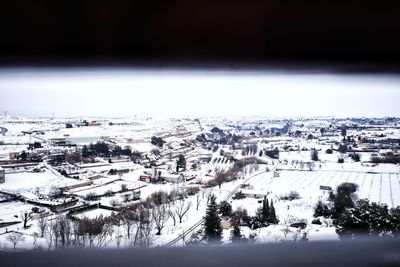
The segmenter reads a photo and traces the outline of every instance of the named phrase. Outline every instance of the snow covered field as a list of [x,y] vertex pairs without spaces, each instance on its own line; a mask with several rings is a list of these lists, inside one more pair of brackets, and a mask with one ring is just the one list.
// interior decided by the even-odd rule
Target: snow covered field
[[[193,234],[203,227],[202,220],[206,212],[207,196],[214,193],[218,203],[226,199],[234,209],[246,209],[249,216],[254,216],[262,198],[253,195],[266,195],[274,204],[279,223],[253,230],[246,226],[241,226],[241,234],[256,243],[293,241],[305,234],[310,241],[329,240],[339,240],[331,219],[321,219],[321,225],[312,224],[314,208],[318,200],[326,200],[330,192],[321,190],[320,186],[331,187],[334,191],[338,185],[345,182],[358,184],[357,197],[384,204],[391,208],[400,205],[400,165],[384,163],[375,164],[370,161],[371,155],[391,151],[387,148],[363,151],[360,147],[354,146],[360,155],[360,162],[355,162],[349,153],[340,153],[337,148],[343,141],[340,131],[341,124],[346,123],[353,127],[353,122],[318,119],[292,121],[237,118],[164,119],[131,117],[133,118],[93,118],[47,119],[0,118],[0,125],[9,130],[0,137],[0,159],[6,164],[10,163],[9,152],[21,153],[23,149],[30,154],[26,147],[33,142],[41,142],[46,153],[82,155],[82,146],[93,140],[101,140],[109,145],[110,150],[115,147],[128,148],[139,153],[139,160],[128,157],[97,156],[72,162],[51,165],[48,154],[43,157],[43,162],[36,166],[22,166],[18,169],[8,166],[4,183],[0,184],[0,191],[21,195],[24,200],[0,203],[0,222],[21,221],[21,213],[30,212],[36,206],[22,202],[26,200],[38,200],[40,195],[48,195],[51,189],[76,185],[66,191],[57,204],[62,203],[69,197],[75,197],[77,209],[98,204],[121,210],[138,204],[157,192],[183,192],[189,187],[200,187],[199,193],[185,197],[184,204],[191,206],[180,222],[169,215],[160,235],[155,235],[156,230],[153,225],[150,247],[162,246],[171,243],[175,246],[185,246]],[[49,246],[48,238],[34,238],[39,223],[36,218],[27,223],[31,226],[24,230],[22,223],[0,228],[0,248],[10,249],[6,231],[20,231],[26,236],[26,241],[18,247],[25,250],[39,245],[45,248]],[[244,158],[258,159],[263,163],[256,166],[249,165],[237,172],[239,179],[207,188],[207,182],[214,179],[217,172],[230,170],[234,166],[234,162]],[[388,128],[371,128],[360,130],[349,129],[348,133],[355,141],[359,138],[398,138],[400,134],[398,127]],[[132,240],[126,239],[127,231],[123,226],[114,225],[112,237],[105,246],[110,248],[131,246]],[[105,207],[74,214],[75,218],[94,218],[100,215],[107,217],[113,213]],[[158,171],[175,182],[147,183],[138,179],[142,175],[149,175]],[[235,135],[242,136],[242,140],[229,143],[220,138],[219,134],[210,130],[214,127],[219,127],[228,133],[224,138]],[[52,144],[51,138],[68,138],[79,143],[76,147],[63,147]],[[66,128],[65,123],[81,123],[83,119],[102,123],[96,126]],[[47,207],[40,206],[51,222],[69,212],[54,213]],[[176,171],[176,163],[180,153],[187,159],[187,169]],[[265,130],[285,127],[291,123],[291,134],[276,134]],[[239,190],[242,183],[247,197],[243,199],[231,199],[233,192]],[[282,196],[293,191],[298,192],[300,199],[282,201]],[[223,243],[229,245],[232,228],[223,230]],[[166,144],[159,147],[150,142],[153,136],[162,137]],[[126,199],[133,189],[140,190],[140,200]],[[279,155],[277,159],[266,156],[265,151],[279,149]],[[298,222],[307,222],[307,227],[302,230],[289,226]],[[244,154],[244,149],[250,145],[256,145],[256,152]],[[175,211],[180,201],[168,202],[169,210]],[[311,161],[310,155],[315,148],[318,152],[318,161]],[[184,182],[174,180],[181,174],[189,180]],[[332,132],[323,136],[320,130],[321,126]],[[72,173],[70,179],[61,174],[62,170]],[[40,133],[24,134],[20,131],[40,131]],[[207,141],[203,142],[196,139],[202,134]],[[121,244],[117,244],[117,236],[123,236]],[[331,155],[325,152],[334,147]],[[338,163],[338,158],[343,158],[344,163]],[[36,167],[43,172],[33,172]],[[7,201],[6,195],[0,201]],[[274,175],[275,170],[280,176]]]
[[320,186],[330,186],[333,190],[340,184],[345,182],[354,183],[360,187],[357,193],[359,198],[367,198],[374,202],[387,204],[389,208],[400,205],[400,178],[398,173],[374,173],[354,171],[344,171],[346,170],[332,171],[280,171],[280,177],[272,177],[268,173],[258,176],[251,180],[250,184],[257,190],[263,190],[269,193],[269,198],[278,199],[281,194],[289,193],[291,191],[297,191],[303,199],[308,199],[312,203],[316,203],[320,196],[324,195],[325,191],[320,189]]
[[45,172],[41,173],[24,172],[18,173],[7,174],[6,183],[0,184],[0,191],[2,191],[21,194],[29,198],[35,198],[38,196],[34,194],[39,190],[39,193],[44,194],[48,194],[50,189],[52,186],[61,187],[73,182],[73,179],[70,179],[58,176],[51,172],[47,170]]

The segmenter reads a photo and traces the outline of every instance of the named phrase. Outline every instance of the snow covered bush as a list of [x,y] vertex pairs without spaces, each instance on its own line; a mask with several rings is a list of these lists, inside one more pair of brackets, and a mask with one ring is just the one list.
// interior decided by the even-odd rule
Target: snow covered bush
[[223,216],[230,216],[232,212],[232,207],[230,203],[226,201],[222,201],[219,205],[218,207],[219,213]]
[[288,201],[296,200],[301,198],[298,192],[296,191],[292,191],[288,193],[280,196],[279,199],[282,200],[290,200]]
[[352,239],[366,236],[383,237],[399,236],[400,231],[400,207],[393,208],[389,210],[386,204],[381,204],[373,202],[371,204],[368,199],[362,199],[357,201],[354,207],[348,208],[342,213],[337,222],[336,231],[341,238],[350,238]]
[[319,216],[326,217],[330,217],[332,213],[328,205],[322,202],[323,201],[318,201],[318,202],[315,207],[314,212],[314,217],[321,217]]
[[95,201],[99,199],[100,198],[96,193],[92,192],[91,192],[87,194],[86,194],[84,198],[85,200],[90,201]]

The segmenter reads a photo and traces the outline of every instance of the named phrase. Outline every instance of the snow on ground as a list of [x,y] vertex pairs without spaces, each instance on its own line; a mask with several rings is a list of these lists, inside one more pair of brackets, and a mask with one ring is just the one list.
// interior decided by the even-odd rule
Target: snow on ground
[[320,189],[320,185],[329,186],[334,189],[340,184],[344,182],[356,183],[359,187],[358,194],[359,198],[369,198],[371,201],[388,204],[389,208],[400,205],[400,181],[399,174],[395,173],[374,173],[355,171],[347,171],[343,170],[331,171],[318,170],[316,171],[280,171],[280,177],[274,177],[269,173],[262,174],[251,179],[249,183],[256,190],[263,190],[267,193],[269,193],[268,197],[278,201],[280,195],[288,193],[291,191],[297,191],[303,199],[315,204],[321,197],[327,196],[327,192]]
[[[327,219],[322,219],[322,225],[311,225],[314,206],[318,200],[327,198],[329,192],[320,190],[320,185],[329,186],[335,189],[341,182],[351,182],[359,184],[358,197],[388,204],[389,208],[400,205],[400,165],[382,164],[375,165],[368,162],[372,152],[361,152],[361,162],[354,162],[345,154],[343,165],[336,162],[341,155],[335,151],[331,154],[326,154],[326,149],[331,148],[334,142],[340,142],[342,138],[338,131],[336,136],[321,136],[317,128],[322,126],[327,128],[331,121],[322,120],[298,121],[303,137],[276,136],[268,137],[260,136],[246,140],[250,142],[258,142],[258,149],[270,149],[278,146],[280,153],[280,163],[263,157],[263,161],[268,161],[268,165],[260,167],[260,170],[279,168],[279,177],[273,177],[273,171],[255,175],[247,181],[250,176],[249,170],[241,175],[245,178],[222,184],[221,188],[216,187],[201,190],[198,210],[196,210],[197,196],[190,196],[184,203],[191,203],[191,207],[180,223],[177,217],[176,225],[170,217],[161,235],[152,237],[152,246],[160,246],[177,237],[202,219],[205,214],[207,194],[214,193],[218,202],[222,201],[241,183],[249,184],[248,190],[259,193],[265,193],[271,202],[272,199],[280,224],[254,230],[244,227],[240,227],[244,236],[254,235],[254,243],[289,241],[300,238],[305,231],[310,241],[328,240],[339,240],[331,221]],[[8,159],[8,152],[26,150],[27,144],[43,139],[66,136],[82,142],[103,137],[110,137],[115,144],[122,147],[129,146],[134,150],[148,152],[155,147],[149,141],[152,135],[160,136],[173,145],[176,152],[195,159],[201,153],[212,153],[211,163],[199,165],[198,169],[185,174],[196,174],[198,178],[190,182],[212,179],[216,168],[223,170],[231,167],[233,163],[226,163],[218,150],[214,152],[197,147],[183,153],[179,144],[186,139],[193,139],[199,132],[198,124],[190,120],[180,119],[162,120],[136,117],[132,118],[106,119],[86,118],[88,121],[97,120],[101,122],[100,126],[65,129],[66,120],[34,119],[10,119],[1,123],[9,131],[0,139],[5,145],[0,145],[0,159]],[[79,197],[83,197],[90,193],[103,194],[110,190],[119,191],[124,183],[130,189],[141,187],[141,198],[145,199],[156,191],[168,192],[190,184],[148,184],[137,180],[146,169],[132,162],[110,163],[104,159],[107,166],[84,168],[89,171],[81,179],[101,173],[104,177],[93,181],[92,185],[70,190]],[[6,184],[0,184],[0,190],[22,194],[28,197],[36,198],[35,192],[37,187],[42,194],[48,192],[51,186],[61,186],[80,183],[88,180],[73,180],[46,169],[45,173],[33,173],[25,171],[6,175]],[[216,126],[236,134],[248,134],[247,130],[235,130],[227,124],[241,125],[250,131],[257,125],[257,121],[266,118],[248,119],[240,118],[241,122],[236,122],[222,118],[211,118],[200,121],[204,128]],[[20,219],[21,212],[31,210],[33,206],[20,202],[0,203],[0,218],[5,221]],[[380,134],[388,135],[384,138],[395,138],[400,136],[400,131],[393,129],[348,131],[348,135],[362,135],[378,139]],[[251,217],[261,205],[258,199],[248,197],[240,200],[229,200],[234,210],[238,208],[245,208]],[[16,230],[27,234],[27,239],[19,248],[33,248],[33,233],[38,231],[36,221],[32,219],[30,229],[22,229],[22,224],[8,227],[8,230]],[[320,161],[316,162],[313,171],[308,171],[305,165],[302,172],[299,161],[310,162],[310,151],[313,147],[319,151]],[[110,205],[114,202],[123,203],[124,193],[119,193],[109,197],[103,197],[97,201],[104,205]],[[101,214],[108,216],[112,212],[104,209],[96,209],[77,215],[93,218]],[[290,201],[281,200],[280,196],[296,190],[302,198]],[[116,247],[115,235],[127,236],[124,227],[115,227],[114,238],[107,247]],[[287,226],[298,221],[308,221],[308,227],[303,231]],[[6,238],[5,228],[0,228],[0,247],[11,247]],[[108,175],[109,168],[128,169],[131,172],[121,175]],[[265,122],[261,129],[272,127],[283,127],[284,122]],[[242,158],[240,150],[231,151],[229,147],[221,144],[219,148],[233,153],[236,158]],[[45,135],[22,135],[21,131],[43,130]],[[185,138],[174,136],[177,128],[188,131]],[[224,243],[229,243],[230,229],[223,231]],[[181,246],[190,238],[190,234],[175,244]],[[36,243],[46,248],[47,241],[39,238]],[[305,139],[309,132],[320,139]],[[294,151],[284,151],[284,145],[290,145]],[[129,246],[129,241],[125,238],[120,246]],[[109,122],[120,122],[125,125],[110,125]],[[175,167],[173,158],[171,166]],[[167,153],[162,148],[161,153]],[[308,151],[301,151],[304,147]]]
[[50,188],[53,186],[64,186],[69,183],[71,183],[72,179],[66,178],[62,178],[53,174],[53,173],[47,170],[45,172],[41,173],[24,172],[18,173],[6,174],[6,182],[0,185],[0,191],[11,192],[21,194],[27,197],[34,197],[36,198],[34,194],[39,187],[39,192],[42,194],[48,193]]
[[102,215],[103,217],[107,217],[112,215],[112,214],[116,212],[114,212],[110,210],[98,208],[99,209],[95,209],[91,210],[81,213],[75,215],[73,216],[81,219],[84,218],[93,219]]
[[30,204],[26,204],[18,201],[11,201],[13,202],[0,203],[0,216],[1,220],[6,221],[21,221],[21,213],[27,211],[25,212],[30,212],[31,210],[34,206]]

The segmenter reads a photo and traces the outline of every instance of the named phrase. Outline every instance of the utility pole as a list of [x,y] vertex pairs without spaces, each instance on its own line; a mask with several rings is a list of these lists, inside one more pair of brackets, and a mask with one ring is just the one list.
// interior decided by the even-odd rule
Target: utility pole
[[9,112],[5,111],[4,112],[4,117],[7,117],[7,113]]

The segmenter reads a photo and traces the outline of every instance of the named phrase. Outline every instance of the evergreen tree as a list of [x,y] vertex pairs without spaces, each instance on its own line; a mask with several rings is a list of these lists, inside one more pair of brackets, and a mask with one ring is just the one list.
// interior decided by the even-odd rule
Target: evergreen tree
[[247,239],[241,234],[241,230],[238,222],[233,222],[233,229],[231,231],[231,239],[232,243],[241,243],[247,241]]
[[232,242],[234,242],[240,240],[242,237],[240,228],[236,223],[235,225],[234,223],[233,228],[231,232],[231,238]]
[[327,204],[325,204],[320,200],[319,200],[314,210],[314,217],[318,217],[320,216],[327,217],[331,216],[331,212]]
[[90,155],[89,151],[87,147],[87,145],[84,145],[82,149],[82,157],[84,157],[84,158],[89,156]]
[[204,225],[205,229],[205,239],[210,243],[220,243],[222,236],[221,238],[222,233],[221,220],[218,214],[218,206],[216,202],[216,198],[215,195],[211,195],[209,203],[208,202],[206,213]]
[[377,237],[387,237],[392,235],[397,232],[392,222],[395,215],[395,209],[388,210],[387,204],[378,204],[374,202],[370,204],[367,198],[357,201],[354,207],[346,209],[341,215],[337,222],[336,231],[341,238],[355,238],[362,237],[366,235],[369,235]]
[[230,203],[226,201],[222,201],[219,205],[219,213],[223,216],[230,216],[232,212],[232,207]]
[[26,160],[27,156],[27,153],[23,150],[21,154],[20,153],[20,157],[22,160]]
[[313,161],[317,161],[319,160],[318,151],[316,149],[312,149],[311,152],[311,160]]
[[334,207],[333,208],[332,214],[332,218],[337,219],[339,219],[340,215],[344,212],[346,208],[350,208],[354,207],[354,200],[353,202],[354,194],[358,189],[358,185],[351,183],[341,183],[337,188],[337,193],[330,196],[331,200],[333,200]]
[[347,140],[345,138],[347,134],[346,127],[347,126],[343,126],[341,130],[341,134],[343,137],[343,141]]
[[276,215],[275,209],[273,205],[273,201],[271,199],[270,210],[270,214],[268,222],[272,223],[273,224],[279,223],[278,222]]
[[390,219],[391,227],[393,234],[393,235],[398,236],[400,232],[400,206],[398,206],[395,208],[390,209],[390,213],[391,215]]
[[162,146],[163,148],[164,143],[166,143],[166,141],[165,141],[160,137],[152,136],[151,141],[152,144],[157,146],[161,148]]
[[257,209],[255,217],[253,217],[251,223],[251,227],[252,229],[256,229],[267,226],[270,219],[270,213],[271,211],[268,202],[268,200],[265,196],[262,203],[262,206]]
[[263,223],[266,223],[267,222],[269,217],[270,217],[270,209],[268,201],[269,200],[265,197],[267,196],[264,196],[262,208],[262,219]]
[[181,153],[178,157],[176,168],[177,173],[179,170],[179,168],[181,168],[185,169],[186,167],[186,160],[185,158]]

